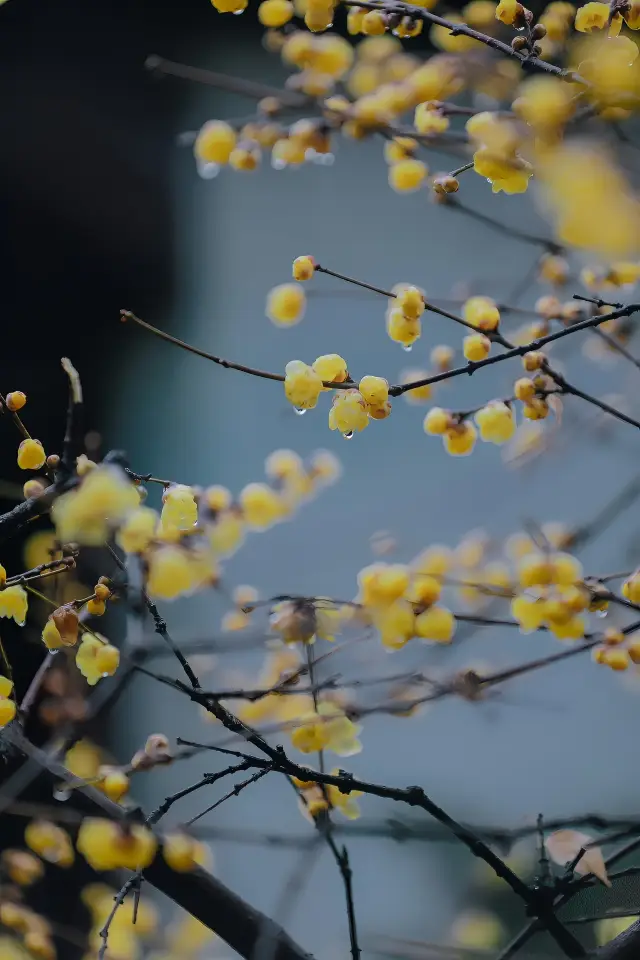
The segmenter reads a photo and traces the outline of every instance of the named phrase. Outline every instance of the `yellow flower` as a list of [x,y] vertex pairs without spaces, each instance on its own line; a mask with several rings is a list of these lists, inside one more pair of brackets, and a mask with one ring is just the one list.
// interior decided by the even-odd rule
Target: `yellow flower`
[[52,530],[43,530],[29,536],[24,543],[23,554],[25,565],[27,569],[31,569],[60,555],[55,534]]
[[388,174],[389,185],[397,192],[412,192],[419,189],[428,173],[428,168],[423,162],[412,158],[407,158],[398,161],[390,166]]
[[514,435],[516,428],[516,421],[511,407],[501,401],[493,401],[480,410],[475,416],[475,421],[479,429],[482,441],[500,444],[507,442]]
[[514,25],[519,22],[523,15],[523,6],[516,0],[500,0],[495,10],[495,18],[507,25]]
[[[599,2],[588,2],[578,9],[575,16],[575,30],[582,33],[589,33],[598,30],[602,30],[607,25],[610,11],[610,4]],[[621,19],[620,14],[616,14],[614,20],[621,25]],[[619,33],[620,26],[617,27]]]
[[195,141],[194,150],[196,157],[206,163],[215,163],[221,165],[228,163],[230,155],[236,144],[236,134],[232,127],[224,121],[209,121],[201,128]]
[[623,173],[605,153],[600,150],[571,142],[553,150],[540,165],[538,171],[550,206],[556,218],[558,236],[563,242],[581,249],[591,250],[607,259],[622,258],[635,255],[640,247],[640,205]]
[[485,331],[493,331],[498,327],[500,320],[500,313],[494,301],[490,298],[482,296],[472,296],[463,304],[463,316],[467,323],[471,324],[478,329]]
[[219,557],[228,557],[234,554],[244,542],[245,536],[245,527],[241,516],[236,510],[230,509],[221,511],[216,517],[215,522],[206,528],[206,533],[209,544],[214,554]]
[[171,600],[181,595],[191,591],[193,584],[193,572],[187,551],[176,545],[165,545],[153,550],[148,559],[147,588],[151,596],[167,600]]
[[165,861],[171,869],[177,872],[190,872],[198,866],[208,866],[210,859],[209,847],[185,833],[175,832],[170,834],[164,838],[162,850],[162,854]]
[[275,324],[279,326],[290,326],[299,322],[304,315],[306,300],[304,289],[298,283],[286,283],[273,288],[268,292],[266,307],[266,315]]
[[588,96],[601,108],[606,106],[615,107],[634,103],[640,78],[637,62],[638,48],[635,42],[629,37],[623,36],[606,38],[598,36],[584,41],[579,49],[584,49],[584,59],[579,62],[578,69],[580,73],[591,85]]
[[[346,817],[351,820],[359,818],[360,814],[360,809],[356,799],[363,796],[363,792],[358,790],[352,790],[348,793],[343,793],[338,786],[331,785],[327,785],[326,788],[327,797],[332,808],[336,809]],[[338,776],[340,772],[338,768],[331,769],[331,776]]]
[[97,654],[103,645],[99,639],[86,633],[81,642],[76,655],[76,664],[81,673],[85,678],[90,686],[94,686],[102,678],[102,673],[97,664]]
[[323,389],[323,381],[312,367],[299,360],[293,360],[286,364],[284,386],[286,398],[298,409],[306,410],[314,408]]
[[62,867],[70,867],[74,861],[74,849],[69,835],[63,828],[52,822],[44,820],[31,820],[25,830],[25,843],[32,851],[48,862],[56,864]]
[[26,438],[19,445],[17,458],[18,466],[22,469],[38,470],[44,465],[46,459],[46,455],[43,447],[40,441],[30,438]]
[[100,748],[90,740],[82,739],[69,749],[65,755],[64,762],[65,767],[76,777],[83,780],[91,780],[96,776],[101,762],[101,755]]
[[17,710],[15,702],[7,697],[2,696],[0,699],[0,729],[1,729],[11,722],[15,717]]
[[158,841],[147,827],[134,823],[128,824],[126,829],[111,821],[97,818],[86,818],[81,824],[77,840],[77,848],[94,870],[102,871],[122,868],[137,870],[148,866],[154,858]]
[[272,488],[263,483],[250,483],[239,493],[239,504],[243,518],[248,527],[257,530],[265,530],[283,517],[283,506],[281,498]]
[[140,499],[137,490],[120,469],[110,465],[100,465],[87,474],[78,488],[63,495],[53,504],[52,513],[59,539],[63,542],[75,542],[89,546],[98,546],[108,538],[111,529],[120,525],[132,511],[139,507]]
[[569,84],[560,79],[548,76],[540,76],[527,81],[520,90],[520,94],[513,104],[514,111],[536,130],[545,131],[559,127],[568,121],[574,112],[574,94]]
[[490,152],[487,148],[481,148],[474,153],[474,171],[491,182],[493,193],[503,191],[508,194],[516,194],[526,192],[533,170],[531,164],[515,155],[509,158],[503,158]]
[[291,733],[292,746],[304,753],[309,753],[328,749],[341,756],[351,756],[361,751],[362,747],[357,737],[360,727],[352,722],[338,705],[328,701],[323,701],[318,705],[317,712],[309,713],[299,718],[300,723]]
[[159,517],[156,511],[146,506],[140,506],[130,513],[116,534],[117,543],[128,553],[140,553],[147,549],[155,535],[159,522]]
[[398,599],[389,604],[373,610],[373,622],[379,632],[382,645],[388,650],[396,650],[402,648],[416,634],[416,619],[412,605],[406,599]]
[[[192,488],[183,484],[173,484],[163,492],[163,504],[160,521],[162,531],[178,531],[182,532],[191,530],[196,526],[198,518],[197,513],[197,507]],[[145,521],[150,524],[150,517]]]
[[28,595],[22,586],[10,586],[0,590],[0,617],[13,618],[18,625],[23,626],[25,622],[28,608]]
[[333,399],[333,404],[329,413],[329,426],[331,430],[338,430],[348,437],[354,432],[363,430],[369,425],[369,420],[366,403],[359,391],[353,389],[337,391]]

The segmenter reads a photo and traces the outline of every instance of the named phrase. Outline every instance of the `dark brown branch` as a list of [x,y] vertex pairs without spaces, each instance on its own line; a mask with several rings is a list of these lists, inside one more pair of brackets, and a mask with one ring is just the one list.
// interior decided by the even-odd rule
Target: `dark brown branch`
[[64,357],[61,362],[63,368],[69,379],[69,396],[66,427],[61,458],[60,469],[62,477],[68,477],[74,474],[77,458],[82,451],[82,429],[83,395],[79,375],[69,359]]
[[52,484],[39,496],[32,497],[15,506],[12,510],[0,515],[0,542],[3,542],[16,534],[27,524],[36,518],[48,512],[53,503],[69,486],[66,481],[57,481]]
[[561,245],[550,239],[531,234],[503,222],[479,211],[474,210],[462,204],[458,199],[448,196],[445,202],[446,207],[461,213],[506,236],[535,246],[539,246],[551,253],[560,253],[564,250]]
[[258,100],[271,96],[275,97],[285,105],[293,107],[303,107],[309,103],[309,98],[304,95],[243,78],[234,77],[221,73],[190,66],[166,59],[156,55],[149,55],[145,62],[146,69],[156,74],[171,76],[189,81],[203,84]]
[[[604,315],[594,316],[523,345],[511,347],[503,353],[490,356],[480,361],[474,362],[415,381],[394,385],[389,388],[389,396],[396,397],[419,387],[433,384],[465,375],[471,375],[479,369],[510,359],[524,356],[528,352],[541,350],[545,346],[575,332],[593,328],[609,320],[624,316],[629,316],[640,309],[640,304],[632,303]],[[129,311],[121,312],[122,319],[131,319],[155,335],[190,352],[230,369],[234,369],[261,378],[284,382],[285,376],[235,363],[208,353],[192,346],[166,333],[137,317]],[[613,415],[639,428],[639,423],[584,392],[563,380],[561,386],[564,392],[571,393],[596,405]],[[356,385],[352,380],[337,384],[325,381],[324,386],[337,390],[350,389]],[[436,308],[430,308],[440,313],[466,325],[464,321]],[[501,335],[494,335],[494,339],[503,344],[507,343]]]
[[199,349],[149,324],[128,310],[120,310],[121,321],[131,320],[137,324],[160,338],[228,369],[232,369],[258,377],[275,381],[284,382],[284,375],[277,374],[233,362]]

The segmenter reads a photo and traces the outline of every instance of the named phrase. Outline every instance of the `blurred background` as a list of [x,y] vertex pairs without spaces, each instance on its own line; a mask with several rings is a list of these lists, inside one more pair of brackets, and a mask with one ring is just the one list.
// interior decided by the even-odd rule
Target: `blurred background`
[[[389,190],[380,144],[339,141],[334,163],[244,174],[226,170],[210,181],[198,176],[187,136],[211,118],[240,118],[254,109],[244,97],[144,71],[149,53],[276,85],[285,81],[278,57],[263,50],[255,17],[220,17],[205,0],[153,5],[144,3],[12,0],[0,9],[0,70],[5,96],[0,110],[4,328],[2,389],[27,392],[30,431],[53,451],[63,435],[66,386],[58,359],[68,354],[81,372],[87,403],[87,427],[95,453],[123,447],[134,470],[192,484],[222,483],[235,492],[263,475],[266,455],[283,446],[305,456],[328,447],[342,461],[343,476],[289,521],[251,539],[224,567],[224,588],[251,583],[264,599],[279,593],[352,597],[359,568],[372,561],[381,535],[394,542],[389,558],[403,562],[431,543],[454,547],[471,531],[484,530],[498,556],[503,539],[527,522],[584,525],[629,483],[639,466],[632,426],[606,422],[577,400],[566,402],[561,436],[548,423],[546,456],[521,459],[481,443],[470,458],[453,459],[421,427],[425,408],[397,400],[391,417],[347,442],[326,427],[327,403],[298,418],[277,385],[214,366],[117,321],[123,307],[206,351],[277,372],[289,361],[337,351],[355,376],[374,372],[397,382],[407,368],[428,368],[431,348],[446,342],[461,352],[458,331],[435,314],[424,318],[422,338],[408,355],[387,338],[384,299],[324,276],[313,278],[304,321],[291,330],[276,329],[263,314],[267,290],[289,279],[292,258],[311,252],[321,264],[386,288],[402,281],[418,284],[433,300],[483,293],[509,303],[542,251],[429,201],[428,192],[399,197]],[[420,783],[438,804],[466,823],[515,828],[546,818],[595,813],[618,817],[635,813],[640,780],[635,757],[636,683],[594,667],[586,655],[510,682],[482,704],[448,698],[408,720],[373,714],[364,721],[362,754],[340,763],[362,777],[396,785]],[[313,832],[284,783],[265,780],[199,823],[213,841],[216,874],[254,905],[281,920],[297,941],[321,960],[346,957],[348,942],[343,892],[329,851],[311,855],[278,837],[308,839]],[[363,829],[346,836],[354,874],[356,908],[365,956],[384,949],[383,936],[452,944],[456,918],[471,908],[499,913],[505,938],[523,919],[519,905],[504,901],[471,855],[450,842],[406,842],[367,834],[367,824],[385,834],[388,818],[424,822],[380,800],[362,798]],[[495,627],[475,631],[445,650],[417,644],[388,655],[375,640],[353,647],[330,664],[347,680],[417,668],[443,677],[470,665],[502,668],[561,649],[558,640]],[[216,731],[186,699],[143,678],[135,681],[93,735],[123,763],[154,732],[208,741]],[[219,590],[164,607],[172,634],[183,643],[211,639],[211,654],[200,663],[203,682],[217,689],[257,679],[265,645],[223,640],[219,623],[229,603]],[[574,382],[599,396],[625,394],[632,413],[637,370],[587,336],[568,338],[551,355]],[[591,539],[579,554],[589,574],[633,567],[639,531],[633,507]],[[492,196],[490,186],[471,174],[462,187],[465,206],[542,237],[552,235],[531,197]],[[435,390],[435,403],[463,410],[508,393],[519,368],[515,361]],[[213,766],[205,756],[135,781],[133,793],[146,810]],[[36,624],[30,642],[2,628],[19,687],[25,688],[41,657]],[[2,423],[7,507],[22,481],[14,461],[11,423]],[[56,912],[69,924],[83,924],[75,886],[70,882],[56,890]],[[199,794],[170,815],[176,824],[207,805]],[[6,816],[1,844],[15,844],[24,821]],[[520,296],[519,305],[530,308],[544,290],[533,282]],[[29,797],[51,803],[51,784],[34,782]],[[14,572],[23,569],[18,543],[4,562]],[[457,161],[433,153],[430,168],[449,170]],[[295,901],[282,904],[282,893],[297,875]],[[550,956],[542,940],[521,956]],[[504,324],[508,335],[527,318],[512,314]],[[143,631],[119,617],[113,631]],[[160,667],[174,676],[174,664],[165,657]],[[231,955],[217,944],[206,956]],[[6,759],[6,777],[15,773],[15,759]],[[34,718],[33,735],[47,737]],[[77,955],[67,943],[60,956]]]

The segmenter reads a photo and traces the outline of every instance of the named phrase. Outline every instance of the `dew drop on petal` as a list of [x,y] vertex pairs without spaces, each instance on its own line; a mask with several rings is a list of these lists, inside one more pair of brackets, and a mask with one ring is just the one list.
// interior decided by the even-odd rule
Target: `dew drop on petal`
[[413,348],[412,345],[408,344],[409,345],[401,345],[404,352],[409,353],[411,352]]
[[352,439],[353,435],[353,431],[351,431],[344,433],[343,436],[344,439],[348,440]]
[[602,618],[606,618],[608,614],[608,610],[604,609],[605,610],[597,610],[596,612],[596,616],[602,619]]
[[306,413],[306,409],[297,407],[294,407],[294,411],[297,415],[301,416],[305,414]]
[[71,795],[71,791],[62,787],[54,789],[53,794],[54,799],[60,802],[65,802],[70,799]]
[[281,170],[285,169],[287,165],[286,161],[280,158],[272,156],[271,163],[272,168],[277,170]]
[[196,157],[196,166],[198,174],[202,179],[209,180],[217,177],[220,171],[220,166],[215,163],[205,162]]

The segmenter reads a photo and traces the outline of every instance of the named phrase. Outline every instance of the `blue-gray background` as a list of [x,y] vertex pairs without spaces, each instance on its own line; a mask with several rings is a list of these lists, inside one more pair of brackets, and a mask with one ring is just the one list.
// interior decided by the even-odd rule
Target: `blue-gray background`
[[[518,470],[505,466],[499,449],[481,444],[469,459],[446,457],[439,440],[422,434],[423,409],[396,400],[392,416],[347,443],[327,429],[327,398],[303,418],[295,416],[278,385],[221,369],[132,329],[122,336],[119,390],[108,437],[130,451],[134,469],[195,484],[224,483],[236,492],[248,481],[262,479],[265,456],[281,446],[305,455],[322,446],[336,452],[345,469],[341,480],[300,511],[295,520],[251,537],[225,568],[225,584],[253,583],[264,597],[280,592],[353,596],[357,570],[372,559],[370,536],[381,529],[393,534],[402,561],[433,542],[455,545],[466,532],[480,527],[497,539],[517,529],[523,520],[583,522],[629,479],[638,464],[633,429],[622,424],[594,434],[593,411],[569,401],[561,436],[546,456]],[[388,189],[380,144],[338,142],[335,164],[278,172],[266,164],[253,176],[225,171],[214,181],[199,180],[189,151],[166,141],[173,153],[171,187],[177,279],[175,294],[148,319],[195,345],[232,359],[279,372],[288,360],[338,351],[356,375],[380,373],[395,381],[406,366],[427,366],[430,347],[443,342],[460,346],[459,331],[437,316],[425,316],[422,338],[408,356],[386,337],[383,300],[318,276],[311,282],[307,315],[295,329],[277,330],[263,315],[266,291],[289,278],[292,258],[310,252],[322,263],[387,288],[400,280],[419,284],[431,298],[453,296],[461,280],[470,280],[474,291],[504,297],[533,263],[537,251],[429,202],[426,192],[399,197]],[[473,822],[517,826],[536,817],[583,812],[634,813],[640,780],[635,758],[637,705],[633,689],[583,657],[509,684],[501,697],[484,706],[446,700],[411,721],[373,716],[364,722],[363,752],[346,765],[364,777],[398,785],[419,783],[454,816]],[[469,902],[468,889],[477,869],[471,857],[449,845],[400,846],[390,840],[350,840],[358,920],[365,940],[376,933],[445,942],[454,916]],[[560,649],[558,640],[486,628],[456,649],[409,648],[387,657],[373,640],[366,648],[367,664],[346,658],[345,674],[419,666],[447,670],[477,662],[504,666]],[[324,850],[286,923],[292,934],[318,958],[344,958],[348,943],[342,891],[332,857]],[[120,706],[115,719],[118,753],[126,757],[152,732],[206,739],[216,733],[185,699],[140,679]],[[274,912],[298,854],[289,850],[217,842],[214,869],[234,889],[266,912]],[[266,780],[216,811],[214,824],[303,834],[310,831],[284,782]],[[277,60],[244,40],[242,20],[218,43],[213,12],[210,33],[189,49],[193,64],[276,83],[283,79]],[[599,394],[629,392],[634,371],[619,361],[599,366],[584,356],[577,342],[557,353],[577,383]],[[530,198],[492,197],[490,187],[470,173],[463,181],[461,197],[468,205],[548,236]],[[516,361],[439,389],[434,401],[462,409],[507,392],[519,371]],[[224,603],[207,595],[165,607],[171,631],[179,640],[217,636]],[[597,574],[628,565],[637,532],[633,510],[582,553],[586,569]],[[196,129],[207,119],[241,116],[251,109],[246,100],[194,86],[174,133]],[[136,781],[135,795],[147,806],[213,766],[207,757]],[[262,655],[220,656],[207,676],[213,686],[257,673]],[[389,803],[363,798],[366,819],[400,814]],[[204,793],[176,810],[174,822],[207,805]],[[431,167],[445,170],[452,161],[434,156]],[[533,287],[522,302],[530,305],[541,291]]]

